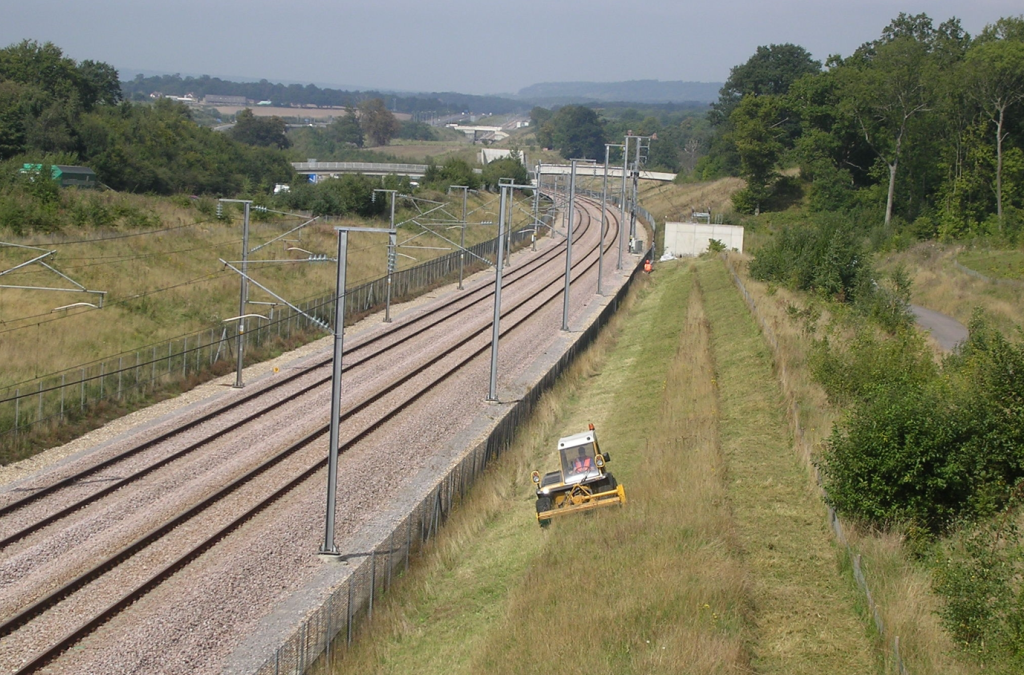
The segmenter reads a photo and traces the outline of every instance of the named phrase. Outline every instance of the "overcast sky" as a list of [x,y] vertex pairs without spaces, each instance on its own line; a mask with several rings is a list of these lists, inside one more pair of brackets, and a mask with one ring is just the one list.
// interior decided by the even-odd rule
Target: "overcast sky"
[[454,91],[479,94],[515,92],[531,83],[559,81],[612,81],[646,79],[722,82],[732,66],[746,61],[758,45],[789,42],[802,45],[820,60],[832,53],[848,55],[861,43],[876,38],[898,12],[927,13],[937,23],[956,15],[972,35],[1000,17],[1024,14],[1022,0],[923,1],[855,0],[529,0],[490,2],[486,0],[307,0],[303,3],[261,0],[0,0],[0,47],[26,39],[55,42],[71,59],[104,61],[122,70],[174,73],[414,91]]

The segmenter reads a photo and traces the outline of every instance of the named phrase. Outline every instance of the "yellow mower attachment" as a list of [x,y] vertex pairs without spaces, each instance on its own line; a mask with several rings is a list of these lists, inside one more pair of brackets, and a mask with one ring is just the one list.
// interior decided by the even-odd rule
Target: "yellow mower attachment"
[[594,425],[590,424],[588,431],[559,439],[560,470],[546,473],[542,476],[538,471],[533,471],[532,479],[536,487],[537,500],[536,504],[537,518],[541,527],[546,527],[553,517],[617,504],[622,505],[626,503],[624,487],[619,485],[613,475],[606,471],[606,465],[610,458],[609,454],[600,452]]

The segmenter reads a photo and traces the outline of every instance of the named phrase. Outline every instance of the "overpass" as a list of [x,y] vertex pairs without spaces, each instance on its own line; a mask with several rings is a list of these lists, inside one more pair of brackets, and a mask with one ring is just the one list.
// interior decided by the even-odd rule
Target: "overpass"
[[[594,177],[604,178],[604,164],[577,164],[576,171],[577,176]],[[541,175],[569,175],[571,171],[571,165],[541,164]],[[664,172],[640,171],[639,178],[646,180],[650,180],[670,182],[674,180],[677,174]],[[623,171],[621,166],[608,165],[608,179],[615,177],[621,179]],[[536,175],[536,167],[529,167],[531,175]]]
[[422,178],[427,168],[425,164],[380,163],[362,162],[324,162],[309,161],[291,163],[297,173],[307,175],[314,175],[318,178],[335,176],[346,173],[360,173],[366,175],[381,176],[393,174],[418,179]]
[[[422,178],[427,168],[425,164],[379,163],[362,162],[307,162],[291,163],[297,173],[305,175],[316,175],[317,179],[347,173],[358,173],[375,176],[393,175],[406,176],[416,180]],[[604,165],[596,164],[577,164],[577,176],[604,177]],[[541,164],[541,175],[568,175],[571,170],[571,165]],[[640,179],[670,182],[675,179],[676,174],[662,172],[640,171]],[[622,167],[609,165],[607,176],[622,179]],[[536,182],[536,167],[529,167],[531,175]]]

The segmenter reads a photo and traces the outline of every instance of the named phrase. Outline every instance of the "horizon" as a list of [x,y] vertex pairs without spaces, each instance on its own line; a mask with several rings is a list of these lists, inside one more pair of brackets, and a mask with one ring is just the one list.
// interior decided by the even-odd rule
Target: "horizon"
[[182,0],[144,7],[124,0],[97,0],[87,5],[48,0],[29,4],[2,0],[5,20],[0,27],[0,41],[6,46],[26,39],[56,44],[71,59],[103,61],[121,72],[190,73],[231,73],[232,81],[267,81],[287,83],[338,83],[330,87],[401,92],[454,92],[478,95],[508,95],[530,85],[547,82],[617,82],[647,80],[717,83],[726,81],[733,66],[741,65],[762,45],[792,43],[805,48],[820,62],[832,54],[848,55],[862,43],[875,39],[901,11],[911,14],[926,13],[936,25],[956,15],[972,36],[999,18],[1023,13],[1018,0],[977,0],[969,9],[952,0],[912,0],[896,5],[889,0],[869,0],[853,5],[835,0],[784,0],[770,5],[739,0],[709,6],[653,0],[634,2],[627,15],[611,0],[563,0],[559,4],[523,0],[510,15],[463,0],[450,0],[442,5],[426,5],[408,0],[384,0],[371,6],[346,0],[333,3],[313,1],[298,11],[287,11],[264,0],[205,2]]

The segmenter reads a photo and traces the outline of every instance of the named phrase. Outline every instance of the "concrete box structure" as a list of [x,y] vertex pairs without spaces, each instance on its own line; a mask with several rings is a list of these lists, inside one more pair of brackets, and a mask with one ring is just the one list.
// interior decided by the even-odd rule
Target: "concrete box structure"
[[716,224],[669,222],[665,223],[664,251],[677,257],[684,256],[696,256],[708,250],[710,240],[714,239],[723,243],[727,250],[743,251],[744,228],[739,226]]

